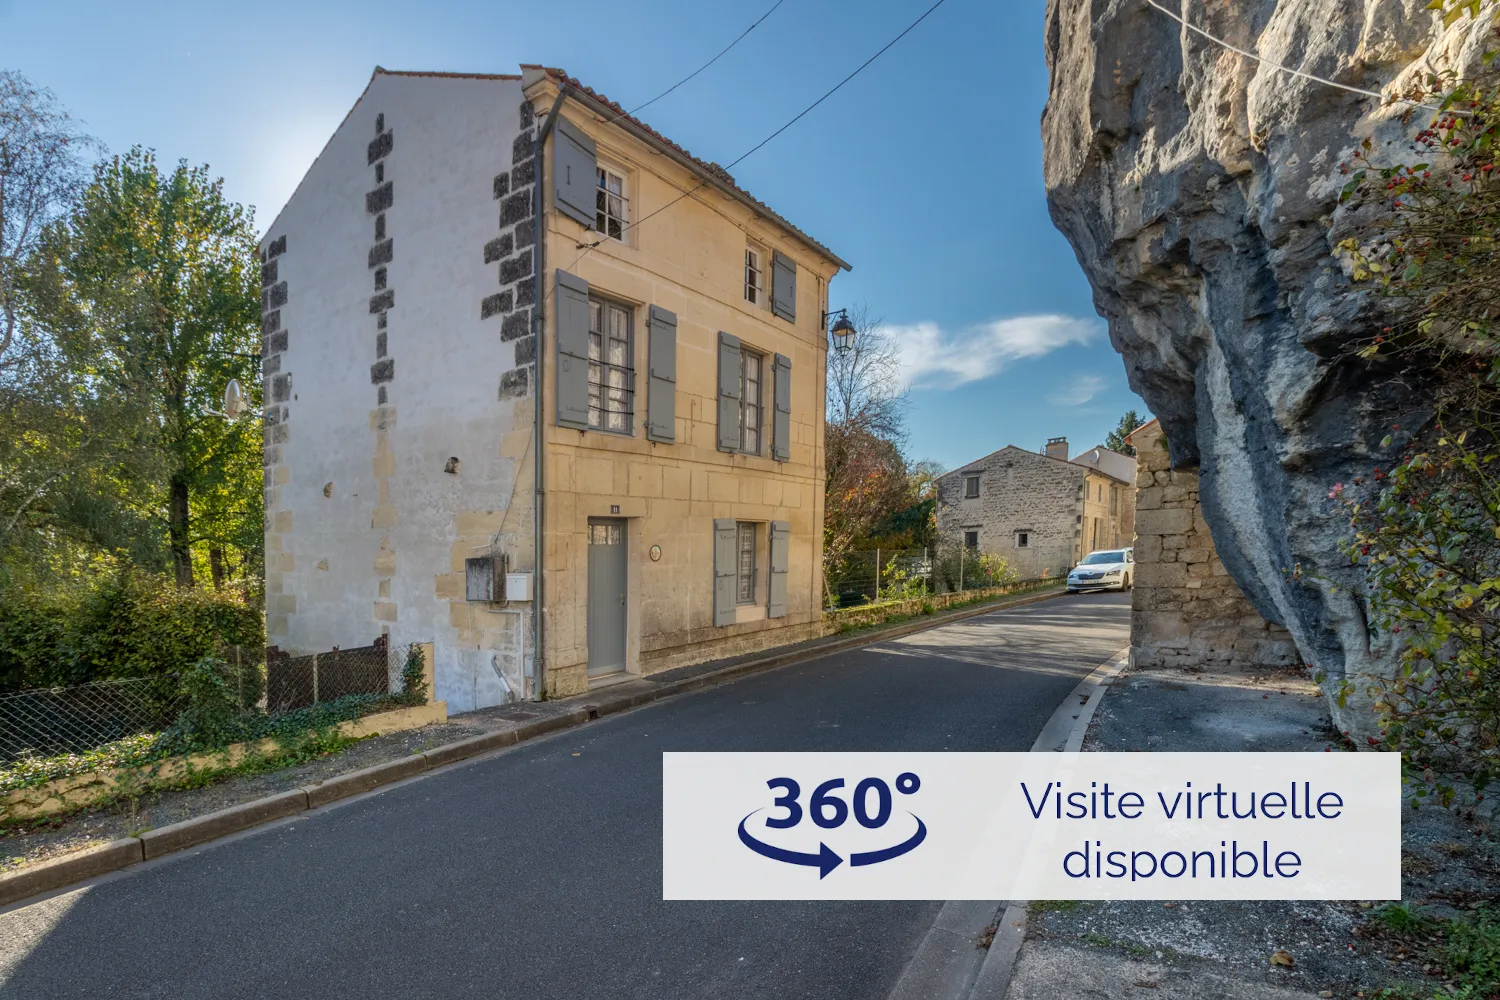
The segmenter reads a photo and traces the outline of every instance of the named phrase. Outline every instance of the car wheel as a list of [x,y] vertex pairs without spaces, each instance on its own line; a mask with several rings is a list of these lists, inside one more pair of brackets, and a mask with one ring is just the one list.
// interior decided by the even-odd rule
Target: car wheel
[[1122,592],[1130,592],[1133,586],[1133,578],[1127,574],[1122,580],[1121,589]]

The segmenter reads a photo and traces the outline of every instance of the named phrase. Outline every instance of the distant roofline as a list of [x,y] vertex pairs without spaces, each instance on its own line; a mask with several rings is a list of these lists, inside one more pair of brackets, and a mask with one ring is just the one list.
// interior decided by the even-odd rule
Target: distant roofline
[[960,473],[969,466],[993,457],[1004,451],[1013,450],[1028,455],[1069,465],[1086,473],[1092,472],[1127,486],[1133,486],[1130,482],[1096,467],[1087,465],[1068,459],[1061,459],[1051,455],[1014,445],[1010,444],[965,464],[938,478],[942,479]]

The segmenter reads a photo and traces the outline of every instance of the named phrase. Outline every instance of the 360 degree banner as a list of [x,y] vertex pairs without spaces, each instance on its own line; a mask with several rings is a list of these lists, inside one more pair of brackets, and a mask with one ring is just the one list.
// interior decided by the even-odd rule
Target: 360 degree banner
[[663,753],[663,898],[670,900],[705,899],[1349,899],[1380,900],[1400,898],[1400,755],[1392,753],[869,753]]

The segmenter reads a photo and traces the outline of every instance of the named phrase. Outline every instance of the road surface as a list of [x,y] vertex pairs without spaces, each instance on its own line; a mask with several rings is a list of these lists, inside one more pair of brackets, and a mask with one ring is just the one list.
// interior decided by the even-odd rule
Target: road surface
[[1077,680],[1128,642],[1129,595],[1095,594],[1051,600],[828,656],[615,716],[196,850],[130,869],[91,886],[0,915],[0,999],[87,998],[462,998],[731,998],[735,1000],[884,998],[934,919],[939,903],[664,902],[661,898],[660,753],[669,750],[798,750],[1025,751]]

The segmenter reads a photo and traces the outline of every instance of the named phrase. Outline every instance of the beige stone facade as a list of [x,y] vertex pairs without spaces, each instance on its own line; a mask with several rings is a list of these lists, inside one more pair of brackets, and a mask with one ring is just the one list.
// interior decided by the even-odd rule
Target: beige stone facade
[[[560,71],[525,65],[515,76],[380,71],[269,230],[263,245],[267,422],[267,592],[269,640],[290,652],[362,644],[383,633],[391,643],[433,642],[436,693],[458,711],[530,698],[570,695],[610,681],[821,635],[824,380],[828,283],[846,264],[733,182]],[[624,550],[610,609],[618,615],[619,652],[591,671],[591,538],[601,526]],[[728,346],[736,358],[760,359],[759,384],[737,381],[740,408],[725,409]],[[502,569],[529,579],[531,593],[475,593],[472,582],[504,580]],[[606,376],[589,346],[606,321],[610,329]],[[725,444],[726,413],[759,429]],[[725,532],[732,534],[735,578],[725,601]],[[541,604],[541,650],[533,616]]]
[[1004,557],[1022,578],[1063,575],[1091,550],[1128,546],[1135,518],[1132,484],[1092,467],[1066,460],[1066,439],[1049,442],[1050,455],[1009,446],[942,476],[938,482],[938,530],[944,541],[977,547],[980,552]]
[[1212,664],[1237,667],[1290,665],[1300,661],[1288,631],[1263,619],[1248,601],[1220,562],[1198,501],[1198,474],[1191,470],[1171,470],[1164,434],[1154,419],[1132,433],[1128,439],[1137,452],[1137,474],[1135,559],[1136,571],[1132,605],[1131,663],[1144,667],[1181,667]]

